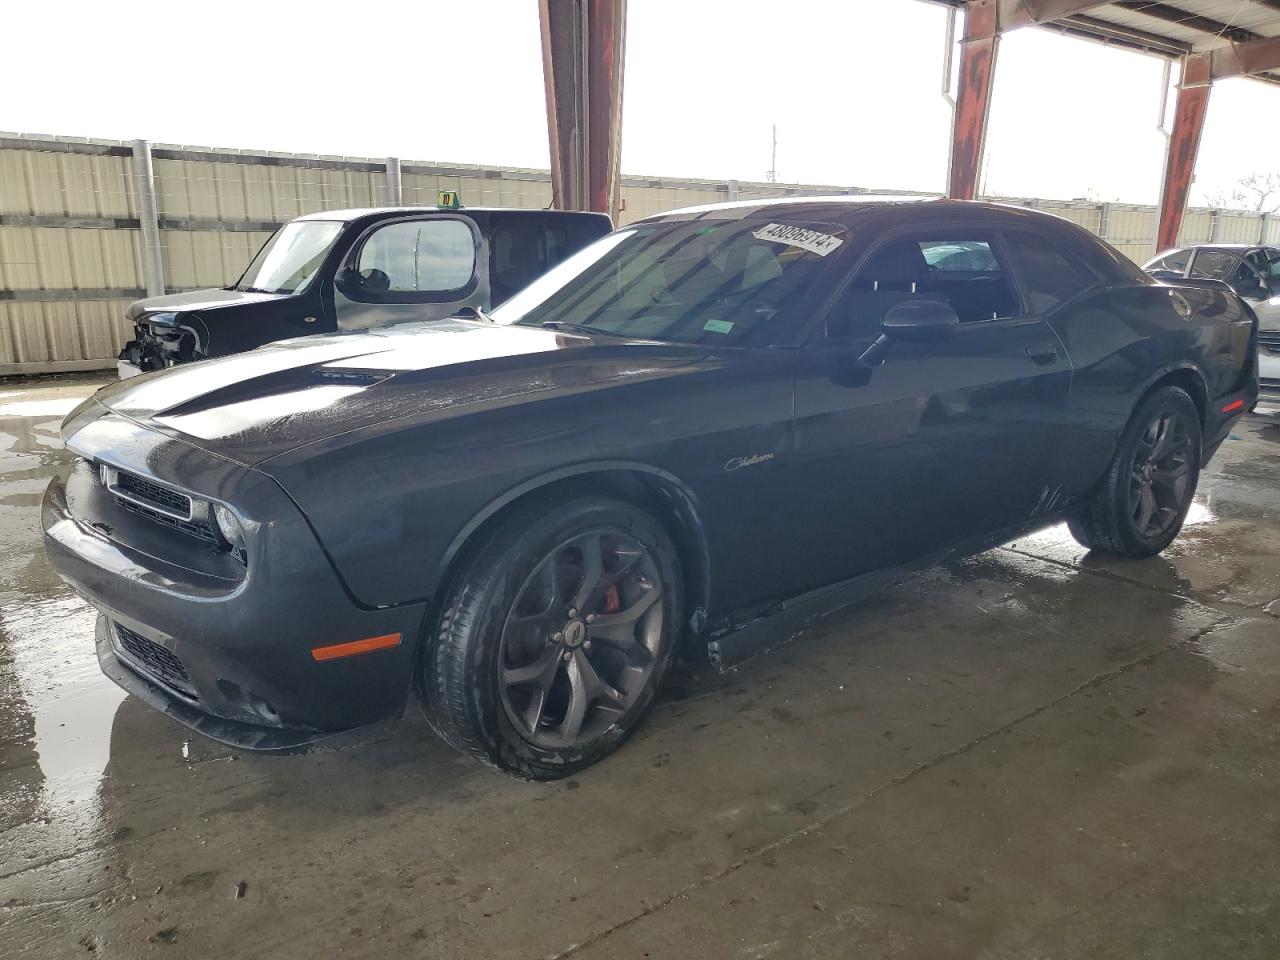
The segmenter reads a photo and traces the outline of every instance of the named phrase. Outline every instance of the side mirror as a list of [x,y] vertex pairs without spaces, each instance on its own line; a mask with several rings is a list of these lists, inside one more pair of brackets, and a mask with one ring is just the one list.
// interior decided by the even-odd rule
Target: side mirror
[[909,299],[895,304],[886,312],[881,321],[881,329],[884,336],[893,339],[915,342],[940,340],[952,336],[958,331],[960,323],[957,313],[949,304],[937,299]]

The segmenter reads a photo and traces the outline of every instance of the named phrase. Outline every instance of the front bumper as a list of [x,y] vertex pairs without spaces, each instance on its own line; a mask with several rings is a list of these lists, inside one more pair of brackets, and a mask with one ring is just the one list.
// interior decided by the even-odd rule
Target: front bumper
[[108,613],[100,613],[97,623],[95,640],[98,658],[103,674],[131,695],[189,728],[213,740],[241,749],[259,752],[291,752],[330,735],[327,731],[275,728],[222,718],[203,711],[139,669],[126,665],[119,653],[116,640],[115,626]]
[[[46,551],[56,571],[103,614],[96,644],[103,672],[126,690],[204,735],[249,750],[282,750],[400,713],[405,704],[424,604],[369,610],[353,602],[299,512],[272,480],[238,467],[246,479],[245,499],[256,513],[275,511],[274,521],[257,526],[257,552],[239,579],[207,558],[212,547],[176,530],[145,528],[153,522],[123,509],[97,480],[91,463],[80,461],[49,484],[41,511]],[[398,646],[348,658],[317,661],[313,648],[399,633]],[[132,638],[133,648],[151,655],[131,655],[119,645],[122,634]]]

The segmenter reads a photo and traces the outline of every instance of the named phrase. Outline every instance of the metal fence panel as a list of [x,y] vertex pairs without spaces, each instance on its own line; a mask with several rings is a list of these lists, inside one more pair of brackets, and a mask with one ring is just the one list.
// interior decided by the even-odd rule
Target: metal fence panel
[[[131,142],[0,134],[0,373],[45,369],[51,364],[110,363],[127,334],[123,307],[145,287]],[[152,144],[151,148],[165,289],[174,290],[226,285],[236,279],[276,226],[305,213],[385,205],[387,179],[384,159],[303,155]],[[433,207],[440,191],[457,191],[467,205],[546,209],[554,203],[549,172],[542,170],[401,162],[403,204]],[[624,204],[618,226],[668,210],[723,200],[868,192],[842,186],[717,181],[625,176],[620,187]],[[1140,264],[1155,254],[1156,210],[1147,206],[1009,198],[1004,202],[1033,207],[1069,219],[1106,238],[1121,252]],[[1184,217],[1180,242],[1280,242],[1280,218],[1245,212],[1192,209]]]

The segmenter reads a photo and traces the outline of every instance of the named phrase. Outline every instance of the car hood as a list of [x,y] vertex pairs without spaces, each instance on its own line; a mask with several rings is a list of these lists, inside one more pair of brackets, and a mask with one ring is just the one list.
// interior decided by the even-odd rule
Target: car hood
[[127,319],[132,322],[146,315],[161,312],[192,312],[234,306],[275,301],[287,298],[291,294],[281,294],[254,292],[213,288],[146,298],[133,302],[127,310]]
[[113,383],[99,391],[93,400],[117,414],[250,467],[304,445],[389,421],[450,418],[477,406],[491,408],[550,391],[574,392],[613,382],[670,375],[694,363],[708,352],[706,347],[582,336],[544,329],[455,320],[400,325],[366,333],[307,337],[275,343],[244,354],[208,360]]

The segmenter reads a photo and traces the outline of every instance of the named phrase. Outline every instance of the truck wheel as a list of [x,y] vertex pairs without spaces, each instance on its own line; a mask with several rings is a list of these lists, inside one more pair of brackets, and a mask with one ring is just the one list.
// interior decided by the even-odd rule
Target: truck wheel
[[619,500],[593,497],[522,509],[498,525],[466,559],[446,590],[435,631],[426,641],[417,676],[419,697],[429,722],[439,735],[457,749],[519,778],[545,780],[571,775],[613,752],[636,728],[650,708],[672,658],[682,619],[682,582],[676,549],[659,523],[636,506]]
[[1198,410],[1188,394],[1180,388],[1168,385],[1152,393],[1137,409],[1120,440],[1107,473],[1078,516],[1068,521],[1073,538],[1091,550],[1140,559],[1160,553],[1178,534],[1195,493],[1199,474],[1201,450],[1201,431]]

